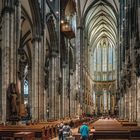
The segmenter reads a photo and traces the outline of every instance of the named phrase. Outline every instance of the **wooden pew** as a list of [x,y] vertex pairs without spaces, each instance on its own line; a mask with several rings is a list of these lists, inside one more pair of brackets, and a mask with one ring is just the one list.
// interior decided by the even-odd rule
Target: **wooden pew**
[[104,121],[100,120],[102,121],[97,121],[96,123],[92,124],[93,125],[91,126],[95,128],[95,132],[93,132],[93,139],[97,140],[98,139],[119,139],[136,140],[140,140],[140,127],[138,127],[136,122],[128,122],[128,120],[120,120],[119,123],[111,121]]
[[117,131],[119,130],[113,131],[109,131],[105,130],[107,131],[95,131],[93,134],[93,138],[94,140],[101,139],[125,139],[129,140],[129,138],[130,132],[128,130],[124,131]]
[[0,139],[4,138],[9,137],[13,138],[15,133],[22,132],[33,132],[36,139],[37,138],[39,139],[42,140],[43,136],[44,138],[45,132],[45,127],[36,125],[26,126],[18,126],[14,125],[16,126],[10,125],[12,126],[6,126],[0,127]]
[[121,122],[121,125],[124,126],[137,126],[137,122]]
[[113,126],[99,126],[101,127],[97,126],[95,128],[96,131],[120,131],[118,130],[123,131],[129,130],[129,128],[127,127],[115,126],[117,127]]
[[121,123],[122,122],[129,122],[129,120],[125,120],[121,119],[123,120],[116,120]]
[[129,126],[126,127],[118,126],[119,125],[115,126],[116,125],[111,126],[110,125],[108,126],[99,126],[99,125],[95,127],[95,130],[97,131],[93,132],[93,137],[95,140],[100,139],[123,139],[136,140],[140,140],[140,127],[134,126],[129,125]]
[[[76,133],[72,135],[75,139],[76,140],[81,140],[80,137],[81,137],[80,133]],[[93,134],[91,132],[89,135],[89,139],[87,140],[93,140]]]
[[102,125],[104,126],[97,126],[95,127],[95,131],[93,133],[93,138],[96,139],[120,139],[118,138],[123,139],[129,139],[130,132],[128,128],[116,125],[117,126],[113,125],[113,126],[108,125],[110,126],[106,126]]
[[74,127],[78,127],[80,125],[84,122],[90,121],[89,120],[89,118],[85,118],[81,120],[77,119],[70,119],[72,120],[69,119],[58,121],[54,121],[44,122],[40,122],[39,125],[41,125],[45,126],[45,136],[47,136],[47,138],[53,138],[57,136],[58,134],[58,125],[63,121],[63,123],[68,123],[69,124],[71,120],[74,122]]
[[34,133],[32,132],[17,132],[19,133],[15,133],[14,136],[14,140],[35,140]]
[[131,127],[129,128],[130,132],[130,140],[140,140],[140,127],[138,126],[134,127]]

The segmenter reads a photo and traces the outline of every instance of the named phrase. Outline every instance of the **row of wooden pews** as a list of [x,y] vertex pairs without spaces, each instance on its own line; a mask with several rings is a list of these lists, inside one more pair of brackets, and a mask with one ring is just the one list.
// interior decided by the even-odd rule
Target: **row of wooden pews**
[[113,119],[108,119],[109,118],[105,119],[100,119],[94,123],[92,124],[91,128],[93,128],[94,126],[95,130],[92,134],[93,134],[93,139],[97,140],[98,139],[128,139],[129,137],[129,131],[125,128],[122,127],[119,122]]
[[140,126],[137,126],[137,122],[131,122],[127,120],[118,120],[123,127],[123,128],[127,128],[129,132],[129,139],[132,140],[140,140]]
[[118,121],[113,119],[99,119],[98,121],[94,123],[92,127],[96,128],[95,129],[95,131],[93,133],[93,138],[94,140],[103,139],[119,139],[136,140],[140,140],[140,127],[138,127],[136,122],[129,122],[125,120],[124,121],[122,120]]
[[[40,122],[36,124],[30,124],[30,123],[27,125],[7,125],[5,126],[1,125],[0,128],[0,140],[31,140],[49,140],[55,137],[57,137],[58,133],[58,124],[62,121],[58,120],[60,121],[43,122]],[[86,122],[90,120],[88,118],[84,118],[81,120],[77,119],[73,119],[72,121],[74,122],[74,127],[78,127],[79,126],[84,122],[86,121]],[[68,123],[72,120],[63,120],[63,124],[64,123],[66,122]]]
[[[140,140],[140,127],[136,125],[138,124],[135,122],[130,122],[126,120],[107,119],[100,119],[95,122],[90,123],[89,125],[91,132],[90,130],[89,140],[107,139],[109,140],[110,139],[119,139],[123,140],[121,139],[130,140]],[[80,132],[79,134],[78,132],[74,134],[75,140],[80,140]]]
[[27,126],[21,125],[8,125],[6,126],[0,126],[0,139],[3,140],[13,140],[14,137],[15,139],[16,140],[17,138],[21,138],[21,140],[22,140],[23,137],[27,137],[27,140],[29,139],[30,140],[30,139],[33,140],[35,138],[37,138],[43,140],[45,132],[45,128],[44,126],[36,125],[31,125]]

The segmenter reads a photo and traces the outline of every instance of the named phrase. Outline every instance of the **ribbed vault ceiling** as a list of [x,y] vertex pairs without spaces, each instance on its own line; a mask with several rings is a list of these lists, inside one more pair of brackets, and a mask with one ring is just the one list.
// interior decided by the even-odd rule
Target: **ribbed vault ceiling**
[[[105,46],[102,44],[107,44],[107,46],[111,47],[114,49],[114,53],[117,45],[117,23],[118,25],[117,17],[118,9],[119,5],[117,0],[98,0],[90,1],[92,0],[89,0],[85,1],[81,14],[82,15],[84,16],[85,35],[87,39],[88,55],[89,68],[91,73],[92,78],[94,79],[94,75],[96,75],[93,69],[95,68],[94,61],[96,64],[94,56],[94,52],[100,45]],[[112,69],[112,73],[110,70],[107,75],[111,72],[113,76],[114,72],[114,69]],[[101,53],[97,53],[96,56],[103,54]],[[112,68],[114,64],[114,62],[113,60],[112,62]],[[101,70],[97,71],[101,73],[103,71]],[[112,58],[114,60],[116,59],[114,57],[114,59]],[[107,58],[109,59],[108,55]],[[115,78],[111,79],[114,80],[114,79]],[[81,3],[82,5],[82,2]],[[85,45],[86,47],[86,44]],[[102,57],[101,58],[102,60]],[[101,63],[102,65],[102,62]]]
[[89,46],[92,47],[96,47],[98,43],[102,40],[107,39],[110,44],[115,47],[116,46],[117,34],[117,21],[116,16],[114,12],[110,6],[106,3],[102,1],[100,1],[91,7],[87,14],[85,21],[85,25],[88,37]]

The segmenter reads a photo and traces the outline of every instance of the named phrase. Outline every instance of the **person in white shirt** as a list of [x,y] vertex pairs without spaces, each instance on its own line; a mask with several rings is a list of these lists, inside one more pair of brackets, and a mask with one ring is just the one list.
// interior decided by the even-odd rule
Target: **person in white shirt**
[[71,129],[69,125],[67,124],[69,123],[65,123],[63,127],[63,140],[67,140],[65,139],[70,136],[72,132],[71,133]]

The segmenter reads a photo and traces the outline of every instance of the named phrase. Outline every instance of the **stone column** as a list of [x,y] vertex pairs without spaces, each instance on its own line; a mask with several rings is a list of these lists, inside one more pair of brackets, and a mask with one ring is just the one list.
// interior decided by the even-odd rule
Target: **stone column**
[[98,110],[100,110],[100,97],[96,92],[96,114],[100,113],[99,112]]
[[136,96],[132,94],[134,94],[134,90],[133,92],[134,89],[132,85],[131,88],[131,121],[134,121],[134,100],[135,102],[134,98],[136,98],[133,96]]
[[2,116],[1,120],[4,121],[6,120],[6,116],[9,117],[8,111],[9,106],[9,102],[7,99],[7,89],[10,83],[13,83],[17,84],[17,68],[16,64],[17,60],[17,47],[19,47],[20,35],[17,33],[20,33],[20,29],[21,23],[20,25],[21,11],[21,5],[20,0],[17,0],[15,4],[12,0],[7,0],[7,2],[4,1],[3,6],[4,6],[2,10],[2,45],[1,49],[2,55],[2,65],[1,63],[2,69],[2,102],[1,106],[2,110],[1,112]]
[[54,50],[51,54],[50,63],[49,79],[49,119],[54,119],[57,117],[55,116],[56,110],[56,106],[55,101],[56,103],[56,96],[55,98],[56,94],[56,78],[57,64],[57,54]]
[[58,72],[60,72],[59,68],[60,70],[59,64],[58,66],[60,59],[59,58],[59,54],[56,55],[55,68],[55,119],[59,119],[60,113],[60,95],[58,91],[59,81],[59,77],[60,73]]
[[63,84],[62,91],[62,107],[63,113],[62,111],[63,116],[62,114],[63,118],[66,116],[66,108],[65,104],[66,98],[66,64],[63,63],[62,70],[62,84],[63,82],[62,86]]
[[32,96],[31,94],[32,102],[31,104],[33,105],[31,106],[32,118],[34,120],[44,120],[44,105],[45,107],[44,100],[44,59],[43,55],[44,56],[43,39],[44,38],[38,37],[34,37],[32,42],[33,46],[32,53],[33,51],[32,58]]
[[74,71],[73,80],[73,92],[74,100],[73,98],[74,102],[74,116],[78,115],[77,114],[77,96],[76,98],[77,94],[76,91],[77,93],[76,86],[77,86],[76,83],[76,71]]
[[122,96],[120,100],[120,118],[123,119],[124,119],[124,96]]
[[121,106],[120,99],[119,99],[118,103],[119,113],[118,111],[119,115],[119,118],[121,118]]
[[14,56],[17,56],[15,55],[17,54],[12,52],[16,50],[13,49],[15,48],[14,41],[14,32],[15,34],[14,27],[14,12],[12,12],[14,11],[10,12],[9,16],[10,24],[9,30],[10,36],[9,41],[10,45],[9,43],[10,47],[10,55],[9,53],[10,57],[10,61],[9,65],[10,63],[9,67],[10,65],[9,71],[10,69],[10,81],[13,82],[17,82],[15,81],[14,80],[14,64],[16,61],[14,63]]
[[128,120],[129,116],[129,93],[127,88],[126,95],[126,117]]
[[47,104],[47,91],[48,90],[44,89],[44,100],[43,98],[44,106],[43,110],[44,112],[44,121],[47,121],[48,117],[47,114],[48,116],[48,110],[49,112]]
[[140,127],[140,78],[137,78],[137,122]]
[[132,100],[131,87],[129,90],[129,120],[132,121]]
[[98,97],[100,97],[100,109],[99,109],[101,114],[102,112],[103,114],[103,94],[102,94]]
[[31,110],[32,103],[31,105],[32,101],[32,69],[31,64],[29,64],[28,69],[28,102],[29,110],[30,112],[29,112],[31,116]]
[[39,52],[41,40],[40,38],[34,38],[32,44],[33,42],[33,49],[32,64],[32,111],[31,109],[32,115],[32,120],[39,120]]
[[98,101],[98,97],[96,91],[95,92],[95,101],[96,99],[95,108],[95,113],[97,116],[97,112],[98,110],[97,111]]
[[38,63],[39,63],[38,68],[38,77],[39,75],[38,80],[38,84],[39,88],[38,86],[39,101],[39,120],[44,120],[44,105],[45,107],[44,100],[44,79],[45,81],[44,74],[44,56],[43,58],[44,54],[44,47],[43,36],[41,39],[41,42],[38,43],[39,47],[38,54],[39,52],[38,56],[39,56],[38,60],[39,58]]
[[[13,28],[13,30],[11,27],[11,38],[14,40],[11,42],[11,46],[13,43],[13,47],[11,47],[10,54],[11,59],[10,60],[10,70],[11,68],[10,78],[12,82],[17,83],[19,92],[19,100],[20,104],[19,109],[21,113],[21,92],[22,94],[21,89],[21,83],[20,79],[21,80],[19,76],[19,71],[18,71],[19,69],[18,64],[19,66],[18,51],[19,46],[20,48],[21,34],[21,0],[17,0],[12,3],[16,4],[14,6],[14,16],[12,17],[11,15],[11,18],[15,18],[14,19],[14,23],[12,24]],[[12,19],[11,21],[13,22]],[[12,50],[13,48],[13,52]]]
[[[112,94],[110,95],[111,103],[111,113],[114,114],[114,95]],[[120,102],[120,107],[121,105],[121,100]]]
[[81,109],[80,111],[82,114],[83,104],[84,104],[83,101],[83,92],[84,94],[83,86],[84,82],[83,75],[83,30],[82,26],[79,25],[79,27],[77,27],[76,38],[76,79],[77,83],[76,81],[77,87],[77,91],[80,93],[79,100],[81,106],[80,109]]
[[137,119],[137,115],[136,117],[137,111],[136,113],[137,109],[136,102],[137,104],[136,95],[136,86],[135,79],[133,76],[131,89],[132,99],[132,121],[136,121]]
[[110,96],[111,92],[108,92],[108,110],[110,114],[111,112],[111,103]]
[[106,90],[102,91],[104,92],[103,95],[103,101],[104,99],[103,104],[104,108],[103,112],[106,113],[107,109],[107,94]]
[[93,93],[93,110],[95,114],[96,106],[96,95],[94,90]]
[[127,109],[126,106],[126,94],[125,92],[124,99],[124,118],[126,118],[126,112],[127,114],[126,109]]
[[[47,121],[48,117],[49,110],[48,107],[48,100],[49,102],[48,95],[48,85],[44,85],[46,84],[46,81],[45,81],[48,77],[46,79],[46,75],[45,75],[46,73],[44,69],[46,60],[46,56],[48,55],[47,52],[48,54],[48,49],[47,51],[45,50],[49,48],[46,47],[48,47],[46,41],[47,34],[46,31],[47,25],[46,27],[46,23],[44,20],[44,24],[43,28],[44,26],[43,34],[43,38],[42,43],[43,41],[42,45],[43,43],[42,48],[42,57],[43,55],[42,60],[43,58],[42,63],[42,72],[41,76],[42,78],[42,82],[43,88],[42,86],[43,90],[42,88],[43,95],[44,99],[43,97],[43,103],[44,103],[43,107],[44,105],[43,109],[44,121]],[[44,9],[42,9],[45,15],[46,8],[44,5]],[[45,16],[44,14],[44,18],[45,20]]]
[[66,69],[65,73],[66,71],[65,76],[65,83],[66,81],[65,90],[65,117],[69,117],[69,110],[70,112],[69,107],[69,67],[67,63],[66,65]]
[[70,77],[69,68],[69,64],[67,64],[66,67],[66,93],[65,91],[66,96],[65,100],[66,112],[66,117],[69,117],[70,115],[70,94],[69,96],[70,92]]
[[[1,92],[2,90],[2,49],[1,51],[2,47],[2,29],[0,29],[0,94]],[[2,98],[2,94],[1,93],[0,95],[0,119],[1,121],[2,113],[2,103],[1,105],[2,101],[1,103]],[[1,27],[1,22],[0,25]]]
[[63,118],[63,107],[64,109],[63,104],[64,106],[63,101],[63,84],[62,77],[59,77],[59,81],[58,85],[59,83],[58,88],[59,92],[58,90],[58,95],[59,105],[57,105],[58,107],[58,115],[59,119]]
[[124,120],[125,116],[125,94],[127,93],[124,93],[122,103],[123,113],[122,111],[123,115],[122,114]]
[[14,20],[15,20],[14,25],[14,29],[15,31],[13,37],[14,35],[14,40],[13,44],[14,42],[14,46],[13,55],[14,53],[13,58],[13,66],[14,64],[13,69],[13,75],[15,75],[13,78],[14,83],[16,80],[20,80],[18,78],[17,72],[18,64],[19,59],[18,61],[18,55],[14,55],[17,54],[17,51],[20,46],[20,41],[21,27],[21,3],[20,1],[22,0],[17,0],[16,3],[15,9],[15,13]]
[[72,68],[70,71],[70,110],[71,108],[70,115],[71,117],[74,116],[74,74]]
[[58,119],[61,119],[62,117],[62,92],[60,96],[59,94],[58,97],[59,102],[58,109],[59,113],[58,111]]
[[23,78],[25,67],[24,63],[20,61],[19,64],[20,62],[19,68],[20,66],[20,78],[21,76],[20,82],[21,88],[20,93],[21,91],[20,95],[21,93],[20,97],[21,96],[20,98],[21,104],[24,104],[24,76]]
[[113,114],[113,109],[112,108],[113,104],[112,97],[112,93],[110,93],[109,95],[110,105],[109,103],[110,109],[110,113]]
[[[139,37],[140,35],[140,6],[138,8],[138,26],[139,28],[138,27],[139,31]],[[140,1],[139,4],[140,5]]]
[[3,8],[2,13],[2,49],[1,47],[2,55],[2,98],[1,102],[2,106],[2,113],[1,111],[2,116],[1,120],[4,121],[6,121],[7,109],[7,89],[9,85],[10,79],[10,74],[9,76],[10,70],[9,68],[10,64],[9,66],[10,54],[10,35],[9,37],[10,31],[10,14],[11,10],[9,6],[10,5],[4,5],[7,7]]

